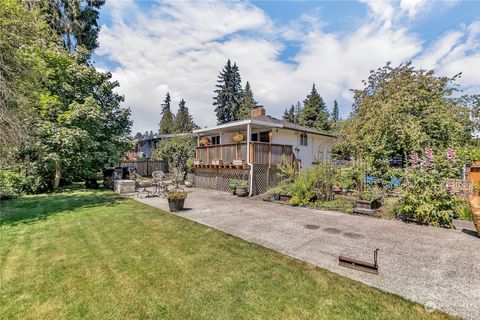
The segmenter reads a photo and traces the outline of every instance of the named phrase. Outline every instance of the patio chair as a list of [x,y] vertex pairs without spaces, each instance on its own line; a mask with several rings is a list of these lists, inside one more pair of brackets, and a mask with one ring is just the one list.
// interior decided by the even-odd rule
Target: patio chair
[[159,196],[163,194],[167,191],[168,191],[168,185],[167,180],[166,180],[168,176],[162,171],[154,171],[152,174],[153,185],[155,186],[154,193],[153,191],[153,196]]
[[149,198],[152,194],[152,192],[146,189],[154,186],[153,181],[152,179],[146,178],[141,176],[135,172],[131,172],[129,177],[135,181],[138,187],[142,189],[138,192],[137,193],[137,197],[141,197],[143,195]]

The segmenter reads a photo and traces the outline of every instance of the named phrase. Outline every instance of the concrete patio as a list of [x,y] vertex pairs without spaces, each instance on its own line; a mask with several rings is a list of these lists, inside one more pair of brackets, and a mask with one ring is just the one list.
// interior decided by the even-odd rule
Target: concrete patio
[[[388,292],[394,293],[423,304],[428,308],[438,308],[450,314],[469,319],[480,319],[480,239],[472,231],[452,230],[414,225],[392,220],[387,220],[281,205],[250,198],[239,198],[222,192],[192,188],[186,189],[189,193],[185,206],[187,210],[177,213],[178,215],[285,254]],[[374,275],[338,266],[338,256],[343,255],[367,261],[373,261],[373,250],[379,247],[379,275]],[[168,211],[167,199],[162,198],[135,199],[144,203]],[[463,223],[462,227],[473,230],[473,223]]]

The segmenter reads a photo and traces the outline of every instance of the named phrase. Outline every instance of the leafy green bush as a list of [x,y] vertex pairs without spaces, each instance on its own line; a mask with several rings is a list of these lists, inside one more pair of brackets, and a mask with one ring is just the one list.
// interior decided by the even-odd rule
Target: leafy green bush
[[195,157],[195,141],[193,137],[187,136],[174,135],[172,139],[162,141],[158,146],[156,152],[158,159],[162,161],[166,161],[170,168],[174,168],[181,172],[188,172],[188,163],[192,161]]
[[287,192],[284,193],[292,196],[290,203],[291,205],[300,206],[306,206],[311,204],[318,200],[333,200],[333,196],[332,189],[336,182],[336,170],[331,164],[321,164],[309,169],[305,170],[299,175],[295,177],[292,183],[284,183],[278,186]]
[[10,171],[0,171],[0,200],[15,198],[22,194],[22,187],[24,183],[24,179],[22,175],[18,173]]
[[295,176],[295,168],[287,158],[284,154],[281,156],[281,160],[276,166],[277,172],[277,176],[278,176],[282,179],[282,183],[285,184],[286,183],[290,183],[294,180]]
[[431,225],[453,228],[452,218],[458,216],[459,198],[454,195],[452,191],[452,185],[446,180],[456,173],[455,154],[452,149],[447,150],[446,157],[435,157],[431,149],[425,148],[425,155],[421,160],[417,154],[411,156],[410,166],[406,169],[404,181],[402,185],[402,191],[404,198],[400,200],[396,210],[398,214],[415,219],[420,222]]
[[248,180],[238,180],[237,184],[236,185],[237,188],[248,188]]

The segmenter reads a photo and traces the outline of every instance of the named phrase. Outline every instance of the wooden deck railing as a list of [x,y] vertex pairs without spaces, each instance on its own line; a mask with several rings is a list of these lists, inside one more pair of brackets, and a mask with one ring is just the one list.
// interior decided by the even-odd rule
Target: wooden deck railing
[[[200,160],[203,165],[212,165],[212,161],[217,160],[221,160],[225,164],[233,164],[233,160],[243,160],[246,165],[247,161],[247,143],[239,143],[237,144],[225,144],[219,145],[201,146],[196,148],[196,160]],[[254,164],[261,164],[273,166],[280,162],[282,155],[285,155],[290,162],[294,164],[295,158],[292,145],[272,144],[268,143],[252,142],[249,147],[250,149],[250,162]]]

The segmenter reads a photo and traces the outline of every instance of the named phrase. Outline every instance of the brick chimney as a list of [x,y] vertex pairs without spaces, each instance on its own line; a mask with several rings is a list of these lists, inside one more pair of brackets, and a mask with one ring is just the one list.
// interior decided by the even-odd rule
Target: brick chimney
[[251,118],[257,118],[255,117],[265,116],[265,109],[262,107],[256,107],[258,108],[253,108],[251,111]]

